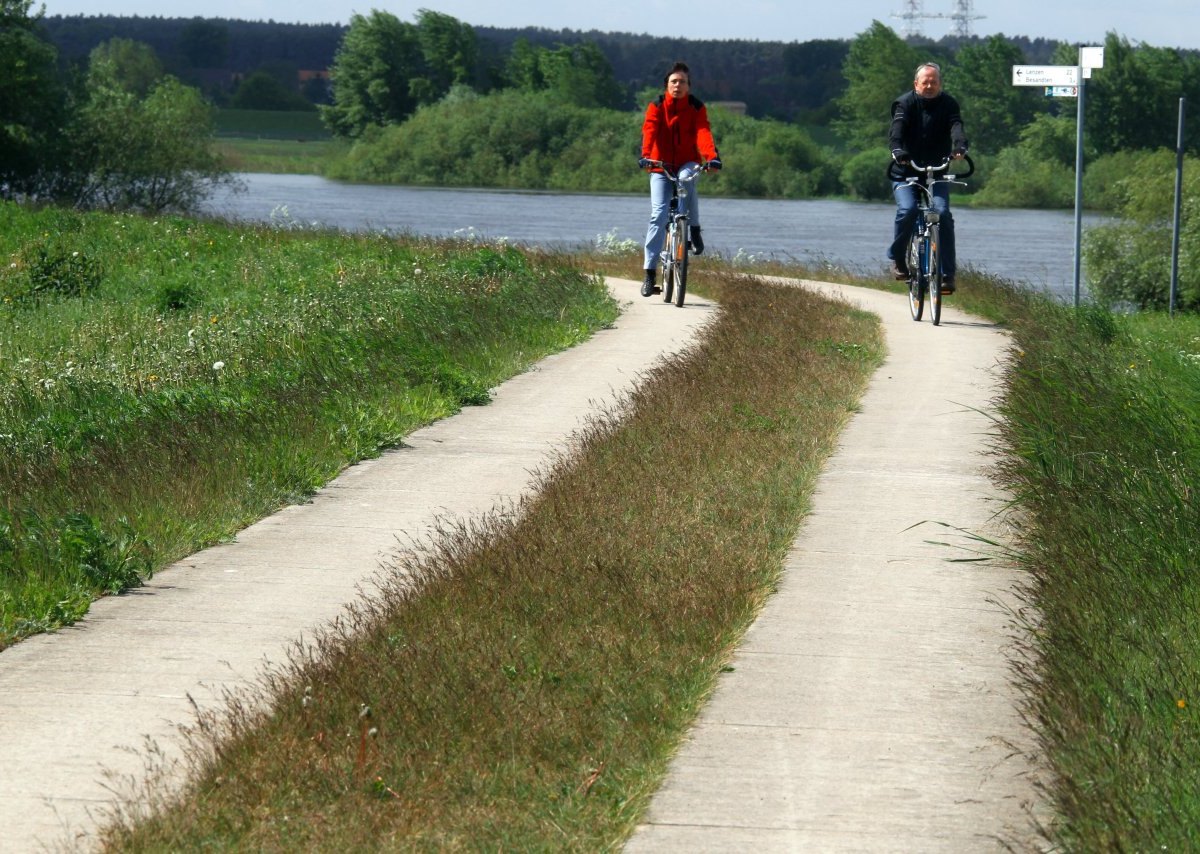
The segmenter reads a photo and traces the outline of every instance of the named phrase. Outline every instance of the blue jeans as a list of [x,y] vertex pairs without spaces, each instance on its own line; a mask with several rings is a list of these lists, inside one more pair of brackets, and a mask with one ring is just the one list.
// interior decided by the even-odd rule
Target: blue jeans
[[[650,270],[656,268],[665,237],[673,186],[672,181],[660,172],[651,172],[650,177],[651,215],[645,241],[644,270]],[[689,226],[699,227],[699,208],[696,184],[692,183],[688,189],[688,197],[681,212],[689,215]],[[687,164],[682,168],[689,169],[697,164]]]
[[[918,190],[906,182],[893,182],[893,190],[897,205],[894,229],[894,239],[887,252],[887,258],[906,264],[906,251],[912,227],[917,215]],[[931,208],[940,214],[941,262],[943,274],[946,278],[952,278],[956,271],[956,263],[953,219],[949,207],[950,184],[941,183],[933,186]]]

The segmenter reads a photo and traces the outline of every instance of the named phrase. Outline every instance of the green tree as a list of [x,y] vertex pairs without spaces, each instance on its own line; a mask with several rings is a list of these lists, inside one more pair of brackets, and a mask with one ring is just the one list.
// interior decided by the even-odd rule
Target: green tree
[[335,135],[356,139],[370,126],[386,126],[404,121],[419,105],[434,103],[448,92],[451,86],[471,79],[477,59],[477,48],[473,29],[449,16],[421,9],[417,24],[404,23],[390,13],[374,10],[369,17],[354,15],[331,69],[333,103],[321,108],[323,120]]
[[[1095,70],[1086,84],[1085,135],[1101,154],[1127,149],[1150,149],[1174,145],[1177,133],[1178,98],[1185,95],[1191,101],[1200,99],[1200,56],[1171,49],[1132,44],[1111,31],[1105,39],[1103,68]],[[1055,61],[1062,64],[1076,64],[1077,48],[1063,44],[1055,54]],[[1188,143],[1190,149],[1195,150],[1200,144],[1200,132],[1193,121]]]
[[143,98],[97,73],[88,79],[88,100],[77,116],[73,136],[86,157],[75,165],[81,177],[75,200],[79,206],[159,212],[167,210],[184,211],[193,210],[214,185],[230,180],[212,146],[213,126],[212,109],[197,90],[167,76]]
[[424,65],[423,74],[410,84],[419,103],[432,103],[446,94],[452,86],[471,82],[475,74],[479,53],[476,35],[472,27],[448,15],[422,8],[417,15],[417,32]]
[[59,130],[64,120],[65,91],[59,81],[56,68],[57,50],[40,36],[37,25],[42,15],[30,16],[31,0],[0,0],[0,198],[43,194],[47,169],[53,169],[53,161],[62,151]]
[[1012,86],[1012,65],[1026,64],[1023,51],[1000,35],[994,35],[980,43],[967,45],[959,51],[952,66],[945,71],[945,86],[960,103],[968,136],[974,150],[995,153],[1018,142],[1022,130],[1044,106],[1045,97],[1033,87]]
[[915,69],[926,57],[901,39],[889,28],[878,21],[873,21],[871,27],[853,40],[843,66],[847,89],[838,101],[840,116],[834,123],[834,128],[852,149],[875,147],[886,140],[890,121],[890,106],[895,98],[911,87]]
[[294,111],[310,111],[315,109],[314,105],[302,96],[294,88],[289,88],[282,84],[276,76],[264,69],[258,69],[241,81],[230,100],[230,106],[236,109],[248,109]]
[[1076,137],[1074,116],[1057,117],[1041,114],[1022,130],[1020,142],[1000,152],[982,190],[975,195],[980,204],[1002,207],[1055,208],[1068,207],[1073,205]]
[[[1090,228],[1085,237],[1083,250],[1091,291],[1104,303],[1126,302],[1141,308],[1164,309],[1168,306],[1171,260],[1171,226],[1174,198],[1174,152],[1145,152],[1133,165],[1128,175],[1120,181],[1118,196],[1124,201],[1118,210],[1119,219],[1116,223]],[[1181,220],[1179,271],[1179,305],[1183,310],[1200,311],[1200,163],[1190,157],[1185,160]]]
[[177,41],[177,49],[189,65],[195,68],[216,68],[224,66],[229,57],[229,31],[226,25],[199,17],[195,17],[181,29]]
[[100,44],[91,51],[89,58],[89,74],[95,79],[103,78],[113,85],[117,85],[141,97],[145,97],[164,75],[163,67],[152,47],[144,43],[124,38],[114,38]]
[[628,96],[616,79],[610,62],[597,45],[587,41],[569,45],[559,45],[553,49],[531,46],[525,39],[519,39],[513,46],[505,70],[505,76],[512,87],[529,92],[545,91],[579,106],[618,109],[627,106]]

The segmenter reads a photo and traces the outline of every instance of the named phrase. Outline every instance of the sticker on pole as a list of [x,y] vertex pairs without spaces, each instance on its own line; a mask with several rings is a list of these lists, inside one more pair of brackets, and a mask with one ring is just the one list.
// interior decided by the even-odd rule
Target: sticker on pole
[[1037,66],[1013,65],[1013,86],[1066,87],[1077,87],[1079,83],[1077,66]]
[[1048,86],[1044,88],[1046,97],[1065,97],[1069,98],[1078,97],[1078,87],[1074,86]]

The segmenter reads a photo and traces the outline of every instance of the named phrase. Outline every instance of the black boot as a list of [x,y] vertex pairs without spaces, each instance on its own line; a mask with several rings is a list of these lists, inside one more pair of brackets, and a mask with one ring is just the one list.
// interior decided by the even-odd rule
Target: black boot
[[704,244],[702,239],[700,226],[690,226],[690,241],[693,253],[697,255],[702,254],[704,248]]
[[654,268],[645,270],[645,275],[640,294],[644,297],[652,296],[656,291],[655,280],[656,282],[656,273]]

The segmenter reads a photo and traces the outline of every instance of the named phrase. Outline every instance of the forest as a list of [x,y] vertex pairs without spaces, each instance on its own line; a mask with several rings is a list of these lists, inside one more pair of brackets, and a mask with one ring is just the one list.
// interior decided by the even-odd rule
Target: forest
[[[829,104],[846,89],[842,68],[851,40],[820,40],[781,42],[742,40],[690,40],[641,34],[548,29],[472,27],[478,43],[478,56],[469,81],[477,91],[486,92],[504,86],[503,70],[514,45],[521,41],[540,48],[593,44],[601,50],[627,97],[623,105],[632,109],[637,92],[658,83],[664,68],[677,59],[685,59],[693,69],[699,89],[712,100],[745,102],[749,116],[788,120],[829,119]],[[64,62],[82,62],[97,45],[116,37],[149,44],[172,74],[201,88],[219,103],[233,95],[234,81],[259,69],[323,70],[330,68],[349,26],[334,24],[305,24],[197,18],[94,16],[47,16],[41,23]],[[1008,38],[1032,64],[1047,63],[1057,43],[1049,39]],[[942,56],[984,39],[947,37],[913,43]]]

